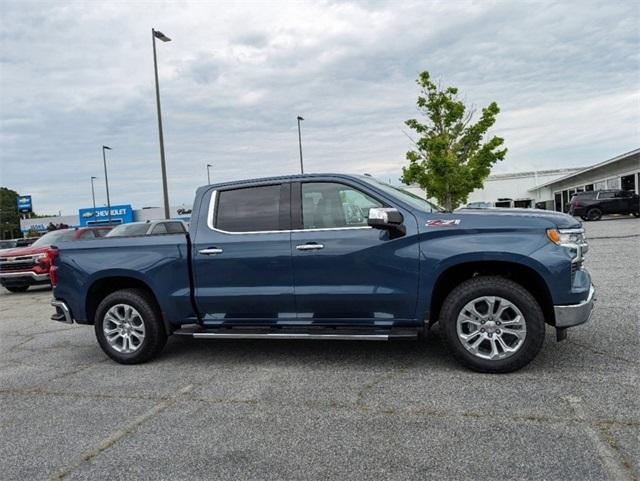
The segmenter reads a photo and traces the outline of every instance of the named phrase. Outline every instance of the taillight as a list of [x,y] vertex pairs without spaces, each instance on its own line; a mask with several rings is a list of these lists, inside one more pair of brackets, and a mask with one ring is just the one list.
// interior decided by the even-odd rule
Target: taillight
[[46,255],[50,265],[49,273],[50,281],[54,288],[57,284],[57,266],[55,266],[55,261],[58,256],[59,252],[57,248],[53,247],[49,247],[46,251]]
[[576,207],[580,207],[581,205],[577,200],[573,202],[573,206]]

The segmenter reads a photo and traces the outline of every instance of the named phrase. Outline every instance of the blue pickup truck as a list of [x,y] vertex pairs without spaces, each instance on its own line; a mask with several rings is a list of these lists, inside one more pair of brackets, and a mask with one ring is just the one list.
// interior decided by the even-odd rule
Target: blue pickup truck
[[61,243],[51,249],[54,321],[94,325],[98,343],[108,356],[124,365],[147,361],[160,353],[169,335],[184,335],[199,338],[249,338],[367,340],[417,339],[436,322],[452,354],[468,368],[484,372],[510,372],[530,363],[542,347],[546,324],[555,327],[558,340],[565,338],[567,328],[587,322],[593,309],[594,288],[582,262],[588,248],[580,222],[565,214],[527,209],[474,209],[445,212],[421,198],[366,176],[315,174],[221,183],[197,189],[189,233],[153,236],[105,238],[88,243]]

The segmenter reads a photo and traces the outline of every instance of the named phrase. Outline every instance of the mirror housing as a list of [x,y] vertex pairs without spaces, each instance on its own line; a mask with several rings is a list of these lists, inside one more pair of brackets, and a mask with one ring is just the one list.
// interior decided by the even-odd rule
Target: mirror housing
[[384,229],[397,232],[403,235],[407,232],[402,224],[403,220],[402,214],[396,208],[372,208],[369,210],[368,225],[373,228]]

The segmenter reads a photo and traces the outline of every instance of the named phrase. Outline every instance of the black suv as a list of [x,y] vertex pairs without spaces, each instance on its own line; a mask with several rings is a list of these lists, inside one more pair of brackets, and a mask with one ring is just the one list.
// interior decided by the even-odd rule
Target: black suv
[[605,214],[616,214],[633,215],[640,218],[640,197],[631,191],[619,190],[600,190],[598,191],[580,192],[572,197],[569,208],[569,214],[580,217],[584,220],[599,220]]

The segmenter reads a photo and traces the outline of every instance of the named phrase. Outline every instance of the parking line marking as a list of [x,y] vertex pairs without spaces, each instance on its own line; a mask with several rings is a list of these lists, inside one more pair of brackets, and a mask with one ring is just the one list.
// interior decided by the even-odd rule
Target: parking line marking
[[620,460],[618,455],[608,443],[604,441],[597,431],[592,427],[586,417],[586,414],[582,406],[580,398],[572,396],[563,397],[569,404],[574,413],[576,418],[580,420],[586,433],[594,445],[609,479],[613,481],[633,481],[633,476],[628,471]]
[[101,441],[93,448],[83,452],[75,461],[59,470],[49,477],[49,481],[58,481],[63,479],[75,469],[94,458],[99,454],[107,449],[132,432],[143,423],[150,418],[174,404],[178,397],[191,391],[194,385],[188,385],[178,390],[174,394],[153,406],[144,413],[138,416],[122,428],[116,431]]

